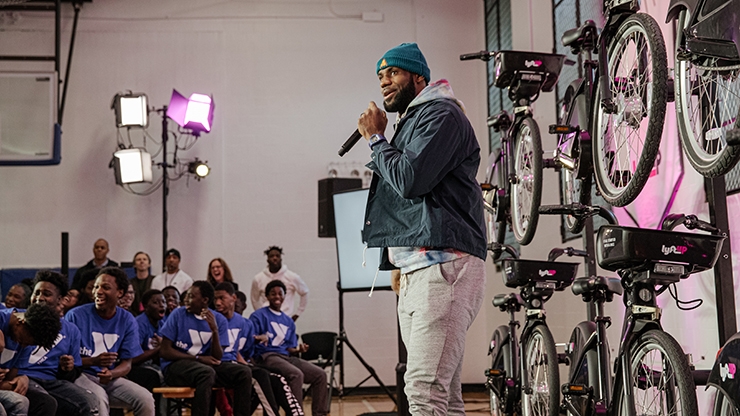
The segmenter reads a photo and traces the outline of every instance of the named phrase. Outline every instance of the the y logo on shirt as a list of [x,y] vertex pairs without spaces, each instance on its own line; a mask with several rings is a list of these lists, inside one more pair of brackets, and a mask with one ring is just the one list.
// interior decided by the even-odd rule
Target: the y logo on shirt
[[120,337],[117,333],[107,334],[92,331],[92,335],[94,344],[94,350],[91,356],[95,357],[103,353],[108,352],[114,347]]
[[280,346],[284,341],[288,331],[289,327],[283,324],[276,322],[269,322],[275,333],[271,343],[272,346]]
[[209,331],[198,331],[193,329],[189,329],[188,331],[191,341],[191,347],[187,350],[188,354],[193,355],[198,355],[201,351],[204,345],[211,341],[212,333]]

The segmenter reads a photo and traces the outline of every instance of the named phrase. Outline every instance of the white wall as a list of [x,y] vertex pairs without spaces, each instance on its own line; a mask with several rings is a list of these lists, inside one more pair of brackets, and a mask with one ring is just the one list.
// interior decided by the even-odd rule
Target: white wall
[[[0,167],[0,267],[57,266],[60,258],[60,232],[70,232],[70,264],[79,266],[90,259],[93,240],[104,236],[110,243],[112,259],[129,261],[139,249],[152,254],[154,270],[161,268],[161,191],[146,197],[130,195],[115,185],[108,163],[115,148],[116,129],[110,103],[114,93],[125,90],[147,92],[152,106],[166,105],[173,87],[187,95],[193,92],[212,93],[217,107],[213,131],[203,136],[191,150],[178,153],[184,159],[206,159],[214,171],[201,182],[183,179],[172,183],[169,199],[169,245],[182,251],[182,268],[196,279],[205,278],[209,259],[225,257],[241,287],[248,290],[252,277],[266,265],[262,251],[272,243],[285,247],[284,263],[304,277],[312,291],[308,309],[298,322],[299,332],[338,329],[337,265],[334,239],[317,238],[317,181],[327,176],[327,164],[338,161],[337,148],[355,128],[357,116],[371,100],[380,100],[374,65],[384,51],[402,42],[417,41],[431,66],[432,78],[448,78],[458,97],[463,100],[487,155],[485,65],[480,62],[460,62],[457,55],[485,48],[483,2],[479,0],[255,1],[175,0],[97,0],[83,7],[77,35],[64,120],[61,165],[52,167]],[[368,299],[365,293],[345,296],[346,327],[351,341],[387,384],[395,384],[396,343],[394,296],[381,292]],[[0,53],[51,53],[51,21],[43,16],[22,13],[17,23],[1,23]],[[486,315],[482,312],[470,333],[463,377],[465,383],[481,383],[488,337]],[[359,382],[367,374],[355,361],[347,367],[347,384]],[[361,164],[369,160],[369,150],[361,144],[344,158]],[[382,12],[383,22],[363,22],[359,15],[369,11]],[[71,28],[71,11],[65,7],[63,55]],[[162,133],[154,113],[149,132],[157,141]],[[28,69],[16,63],[3,63],[2,69]],[[134,142],[141,143],[141,133],[133,131]]]

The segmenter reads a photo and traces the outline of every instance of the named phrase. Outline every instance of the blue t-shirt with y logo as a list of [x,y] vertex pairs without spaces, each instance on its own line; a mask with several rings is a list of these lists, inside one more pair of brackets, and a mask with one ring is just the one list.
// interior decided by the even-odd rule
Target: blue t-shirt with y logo
[[225,348],[222,360],[225,362],[236,361],[237,352],[241,353],[244,359],[248,359],[251,357],[254,341],[254,335],[253,324],[242,316],[238,314],[234,313],[231,319],[226,318],[228,323],[229,346]]
[[166,319],[158,320],[156,328],[152,325],[148,317],[144,312],[138,316],[135,319],[138,325],[139,333],[139,339],[141,344],[142,350],[146,351],[152,349],[153,349],[152,342],[153,335],[161,336],[160,331]]
[[76,367],[82,367],[80,352],[81,338],[79,330],[75,325],[65,320],[61,320],[61,330],[56,339],[50,351],[40,346],[30,346],[23,349],[20,354],[18,362],[19,374],[43,380],[51,380],[55,379],[58,371],[61,356],[66,355],[72,356]]
[[250,317],[250,321],[254,324],[254,328],[255,334],[263,334],[267,333],[269,339],[267,345],[258,342],[255,346],[255,355],[261,355],[266,353],[273,352],[285,355],[289,355],[288,348],[297,348],[297,335],[295,329],[295,324],[291,317],[287,316],[285,313],[273,311],[267,306],[254,311]]
[[[65,315],[65,319],[78,327],[81,335],[80,356],[85,357],[95,357],[106,352],[117,352],[119,360],[131,359],[143,353],[139,342],[138,325],[131,313],[117,306],[114,316],[110,319],[103,319],[97,314],[94,304],[85,304],[72,309]],[[103,370],[97,366],[92,366],[82,370],[90,375],[96,375]],[[115,364],[109,368],[114,368]]]
[[[176,309],[168,316],[166,321],[160,332],[161,336],[167,338],[172,341],[173,347],[180,351],[194,356],[204,354],[210,351],[212,334],[209,326],[205,319],[188,312],[185,306]],[[229,340],[228,323],[225,317],[216,311],[211,310],[215,317],[218,330],[219,342],[224,349],[229,346]],[[160,365],[163,373],[171,361],[160,357]]]
[[7,368],[7,369],[16,367],[18,361],[19,355],[18,353],[20,348],[19,344],[10,338],[11,331],[9,322],[13,313],[16,312],[22,312],[25,310],[19,310],[12,308],[7,308],[9,309],[0,310],[0,329],[5,336],[5,347],[0,354],[0,368]]

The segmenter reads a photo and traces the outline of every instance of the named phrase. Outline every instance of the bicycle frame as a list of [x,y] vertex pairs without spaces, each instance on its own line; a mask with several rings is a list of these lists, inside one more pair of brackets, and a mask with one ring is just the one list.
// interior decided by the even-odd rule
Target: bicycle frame
[[[689,42],[688,48],[701,55],[706,55],[734,61],[740,60],[740,43],[736,40],[740,38],[740,28],[734,23],[737,18],[737,10],[740,10],[740,0],[732,0],[725,2],[712,1],[710,5],[707,0],[671,0],[667,14],[666,23],[678,18],[679,13],[683,8],[688,11],[690,18],[689,28],[685,33]],[[734,43],[729,39],[735,39]]]
[[[573,362],[577,363],[575,368],[588,368],[589,383],[593,394],[593,408],[589,407],[586,414],[601,414],[601,412],[615,413],[615,404],[613,400],[616,383],[621,383],[626,400],[626,406],[629,416],[634,416],[635,403],[631,384],[632,372],[629,362],[629,352],[634,342],[642,333],[653,329],[662,330],[660,323],[660,310],[657,306],[656,299],[655,280],[649,277],[647,272],[640,272],[634,280],[628,276],[622,279],[631,282],[626,284],[628,290],[625,296],[625,314],[614,379],[611,375],[610,356],[606,333],[606,329],[611,323],[611,319],[604,315],[604,303],[606,299],[598,293],[595,301],[597,312],[594,331],[588,334],[588,339]],[[574,415],[583,416],[572,404],[566,396],[563,402]],[[587,356],[591,351],[595,351],[597,368],[588,365]],[[581,374],[575,371],[570,382],[575,384]],[[651,298],[645,302],[638,294]],[[589,330],[589,326],[581,325],[581,329]]]
[[[510,300],[505,304],[500,306],[501,309],[505,308],[509,316],[508,326],[499,327],[498,334],[502,328],[507,328],[507,334],[509,345],[511,346],[507,364],[512,374],[507,374],[503,381],[508,389],[506,399],[506,413],[513,414],[515,410],[513,406],[521,400],[522,386],[529,386],[528,374],[522,370],[522,362],[523,350],[534,328],[540,325],[546,325],[545,310],[541,308],[534,308],[535,304],[543,305],[546,297],[552,292],[537,292],[537,288],[527,288],[522,291],[527,291],[528,295],[526,299],[522,298],[525,308],[525,324],[521,334],[521,341],[517,336],[517,329],[521,323],[515,319],[515,313],[519,311],[522,305],[515,294],[511,294]],[[495,345],[491,352],[494,356],[493,362],[498,362],[498,358],[506,359],[501,345]],[[496,383],[489,374],[488,386],[495,389],[501,398],[504,389],[500,383]]]

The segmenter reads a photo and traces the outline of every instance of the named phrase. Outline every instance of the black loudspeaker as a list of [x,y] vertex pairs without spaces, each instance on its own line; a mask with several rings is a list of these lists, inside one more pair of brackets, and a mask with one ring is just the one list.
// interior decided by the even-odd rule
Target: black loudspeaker
[[327,178],[318,181],[318,193],[319,197],[318,204],[318,236],[323,238],[336,237],[334,217],[333,200],[332,195],[338,192],[358,189],[362,189],[362,179],[358,178]]

